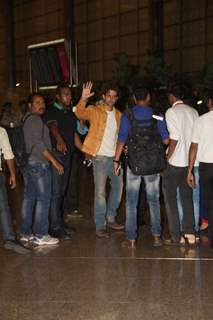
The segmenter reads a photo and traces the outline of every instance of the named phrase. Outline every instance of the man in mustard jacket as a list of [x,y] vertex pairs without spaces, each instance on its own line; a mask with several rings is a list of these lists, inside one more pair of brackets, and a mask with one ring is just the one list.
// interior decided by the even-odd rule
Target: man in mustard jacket
[[[104,238],[109,238],[109,234],[107,231],[106,226],[114,230],[122,230],[124,227],[116,222],[115,219],[121,198],[123,186],[123,182],[122,171],[119,176],[114,176],[113,165],[113,161],[115,153],[118,132],[120,124],[121,114],[114,106],[118,99],[119,89],[114,84],[106,84],[103,89],[102,96],[102,103],[95,106],[91,105],[86,107],[88,99],[94,95],[92,91],[92,82],[87,82],[83,87],[82,96],[76,107],[75,115],[81,120],[85,120],[89,121],[90,125],[89,131],[83,145],[82,151],[92,156],[95,189],[94,212],[97,237]],[[111,190],[108,199],[107,204],[105,191],[107,178],[110,179]]]

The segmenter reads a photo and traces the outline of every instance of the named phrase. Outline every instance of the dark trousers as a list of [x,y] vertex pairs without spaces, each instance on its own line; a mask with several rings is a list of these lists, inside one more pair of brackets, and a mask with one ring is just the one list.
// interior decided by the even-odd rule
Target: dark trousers
[[70,212],[74,211],[79,209],[79,198],[80,174],[80,168],[82,167],[83,157],[81,152],[77,150],[75,150],[72,156],[71,165],[71,170],[69,178],[68,186],[65,198],[65,211]]
[[15,234],[13,230],[11,215],[11,212],[9,207],[8,202],[7,192],[5,184],[5,178],[4,174],[0,171],[0,225],[4,240],[14,240],[15,238]]
[[202,189],[204,202],[208,213],[209,225],[209,229],[211,238],[213,238],[213,163],[201,163],[199,164],[200,184]]
[[202,186],[201,188],[201,183],[200,185],[200,218],[203,219],[208,220],[208,213],[206,205],[206,201],[204,199],[204,192]]
[[64,204],[64,199],[66,194],[71,165],[71,155],[64,155],[57,151],[53,151],[54,156],[57,158],[64,167],[64,174],[60,175],[57,170],[53,167],[52,168],[52,194],[51,199],[50,220],[50,229],[57,229],[63,227],[64,221],[63,222]]
[[183,209],[183,213],[182,230],[183,234],[190,234],[194,233],[194,213],[192,193],[192,189],[188,186],[186,181],[187,173],[187,167],[176,167],[168,164],[167,169],[164,171],[162,183],[163,183],[163,190],[165,203],[167,214],[168,221],[170,234],[172,238],[176,240],[180,240],[180,224],[177,203],[177,188],[179,187],[180,196],[181,202]]

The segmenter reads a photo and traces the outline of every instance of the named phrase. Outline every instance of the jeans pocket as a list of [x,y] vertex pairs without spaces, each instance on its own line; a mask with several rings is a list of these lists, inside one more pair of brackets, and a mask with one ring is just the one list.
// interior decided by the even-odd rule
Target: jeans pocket
[[42,166],[41,164],[37,164],[37,165],[30,168],[31,175],[35,177],[40,177],[44,176],[46,171],[45,170]]

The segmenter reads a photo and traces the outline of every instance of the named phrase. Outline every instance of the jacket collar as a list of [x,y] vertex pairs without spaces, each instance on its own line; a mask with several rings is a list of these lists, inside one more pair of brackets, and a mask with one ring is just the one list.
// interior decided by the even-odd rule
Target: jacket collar
[[183,104],[185,103],[181,100],[177,100],[177,101],[173,103],[172,107],[173,107],[179,104]]
[[54,102],[53,107],[59,110],[64,110],[64,109],[60,103],[56,102]]
[[[101,104],[99,105],[102,110],[107,112],[108,110],[107,109],[107,105],[105,104]],[[116,109],[117,108],[113,107],[112,111],[116,111]]]

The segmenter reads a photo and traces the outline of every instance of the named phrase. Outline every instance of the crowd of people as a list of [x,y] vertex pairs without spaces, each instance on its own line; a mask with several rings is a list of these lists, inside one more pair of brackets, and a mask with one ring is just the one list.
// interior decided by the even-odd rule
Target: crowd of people
[[[200,117],[197,110],[184,102],[181,87],[176,85],[168,89],[168,99],[170,107],[164,115],[156,111],[151,104],[152,99],[151,92],[145,87],[139,84],[133,91],[134,106],[122,113],[115,107],[119,100],[120,89],[115,85],[109,82],[103,86],[101,100],[94,105],[89,105],[89,99],[94,96],[92,81],[83,85],[81,97],[76,106],[72,107],[72,93],[70,87],[66,84],[58,86],[54,102],[46,109],[44,97],[38,92],[30,95],[17,123],[13,120],[13,113],[10,109],[11,105],[4,106],[6,112],[1,114],[0,125],[0,151],[2,160],[0,164],[0,220],[5,248],[14,250],[20,253],[29,253],[30,244],[38,246],[58,244],[60,240],[69,240],[74,228],[65,222],[65,211],[79,216],[77,195],[79,178],[77,174],[78,163],[84,156],[87,162],[93,166],[94,188],[94,213],[95,233],[98,238],[110,238],[110,230],[126,232],[126,239],[121,245],[132,249],[136,248],[138,235],[137,211],[141,193],[145,191],[149,210],[153,246],[172,245],[195,245],[199,240],[200,230],[209,227],[210,244],[213,249],[213,149],[212,145],[213,127],[211,122],[213,106],[213,94],[206,97],[208,112]],[[5,183],[5,167],[6,165],[11,189],[16,187],[16,153],[13,147],[7,127],[20,126],[23,133],[26,155],[25,164],[19,167],[24,183],[20,230],[16,234],[13,228]],[[161,188],[161,180],[170,238],[164,238],[162,230],[160,192]],[[116,217],[122,196],[124,181],[126,189],[125,225],[118,223]],[[110,182],[110,194],[106,196],[106,185],[108,178]],[[123,158],[127,166],[123,166]]]

